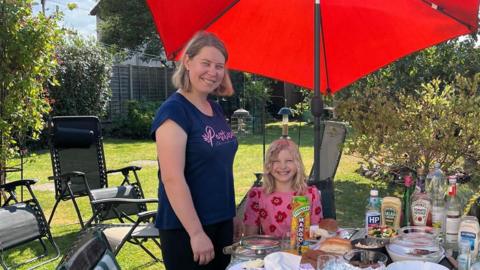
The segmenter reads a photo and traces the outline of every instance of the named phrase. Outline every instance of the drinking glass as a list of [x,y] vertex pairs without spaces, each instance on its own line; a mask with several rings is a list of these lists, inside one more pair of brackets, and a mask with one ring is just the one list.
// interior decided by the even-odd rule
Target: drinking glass
[[335,263],[336,258],[335,257],[335,256],[330,255],[326,255],[322,254],[317,257],[317,270],[321,270],[325,269],[329,266]]
[[290,231],[288,231],[284,233],[281,240],[281,250],[287,250],[292,249],[291,245],[290,244]]

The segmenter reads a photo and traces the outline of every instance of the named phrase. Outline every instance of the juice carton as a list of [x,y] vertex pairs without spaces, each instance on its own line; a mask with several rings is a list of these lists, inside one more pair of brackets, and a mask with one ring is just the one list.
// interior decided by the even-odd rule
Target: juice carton
[[305,240],[309,239],[310,217],[310,204],[309,199],[305,196],[294,196],[292,200],[292,213],[291,230],[290,245],[296,249],[300,255],[302,251],[305,251],[307,247],[304,243]]

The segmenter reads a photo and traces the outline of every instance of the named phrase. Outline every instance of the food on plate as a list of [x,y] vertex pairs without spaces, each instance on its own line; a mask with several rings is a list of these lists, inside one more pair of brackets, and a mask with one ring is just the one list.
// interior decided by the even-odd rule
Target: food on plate
[[407,253],[407,254],[416,256],[419,255],[427,255],[432,254],[438,251],[436,250],[420,249],[413,249],[412,251]]
[[351,242],[348,240],[337,237],[333,237],[325,240],[320,246],[319,250],[330,253],[340,254],[344,254],[352,249]]
[[338,229],[338,225],[336,220],[331,218],[327,218],[321,220],[318,225],[320,229],[324,229],[329,232],[331,233],[335,233]]
[[332,236],[328,231],[322,228],[319,228],[318,225],[312,225],[310,228],[310,236],[315,239],[317,240],[324,239],[328,238]]
[[253,269],[262,268],[264,265],[264,260],[262,259],[254,259],[256,260],[249,261],[245,263],[242,269],[248,270]]
[[370,230],[369,229],[368,235],[373,237],[384,238],[389,238],[393,237],[397,235],[397,231],[394,229],[388,226],[380,226],[382,227],[377,227]]
[[349,264],[356,267],[361,268],[371,268],[373,269],[380,268],[382,265],[378,263],[368,262],[364,262],[356,260],[354,261],[350,261]]
[[357,243],[353,246],[355,247],[365,249],[370,249],[379,248],[383,246],[379,243],[373,243],[363,244],[360,242]]

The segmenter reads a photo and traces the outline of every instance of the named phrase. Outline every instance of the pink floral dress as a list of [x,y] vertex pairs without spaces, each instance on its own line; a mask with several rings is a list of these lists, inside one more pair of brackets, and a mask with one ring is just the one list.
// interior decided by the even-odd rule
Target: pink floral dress
[[[244,217],[243,221],[245,225],[254,226],[259,226],[264,234],[282,237],[289,231],[291,226],[292,208],[291,204],[293,196],[297,195],[296,192],[274,192],[268,195],[263,192],[263,188],[259,187],[254,187],[249,192]],[[309,186],[305,194],[309,199],[311,203],[310,214],[311,220],[311,224],[318,224],[323,217],[320,195],[317,188],[313,186]]]

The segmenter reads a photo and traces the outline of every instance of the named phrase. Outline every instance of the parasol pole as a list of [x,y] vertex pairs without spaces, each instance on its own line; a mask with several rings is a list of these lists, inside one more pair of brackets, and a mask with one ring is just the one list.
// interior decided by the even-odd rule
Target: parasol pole
[[315,0],[314,11],[314,88],[314,95],[311,102],[311,111],[314,118],[314,158],[313,179],[311,179],[311,183],[315,185],[322,193],[321,199],[322,197],[323,214],[325,218],[335,218],[336,216],[335,211],[334,192],[332,179],[326,179],[326,181],[321,181],[320,176],[320,150],[323,134],[323,128],[321,119],[323,112],[323,98],[320,92],[320,38],[322,33],[320,0]]

